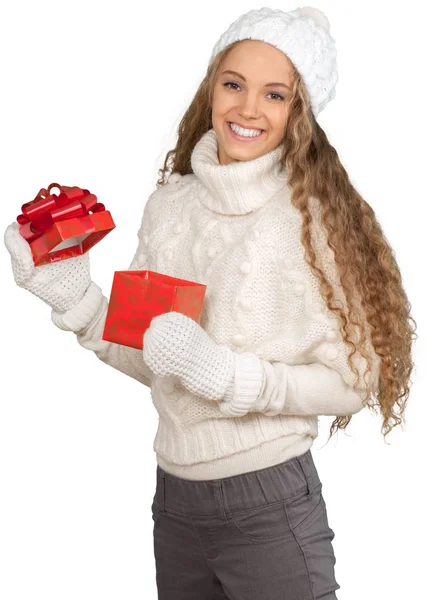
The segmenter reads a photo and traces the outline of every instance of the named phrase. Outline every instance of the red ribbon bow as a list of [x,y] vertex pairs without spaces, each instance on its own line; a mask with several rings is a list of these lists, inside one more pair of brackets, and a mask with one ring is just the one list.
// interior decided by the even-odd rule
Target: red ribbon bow
[[[93,213],[106,210],[104,204],[98,203],[96,195],[92,194],[87,190],[74,186],[61,186],[56,183],[51,183],[47,189],[42,188],[37,195],[35,199],[22,205],[22,214],[18,215],[16,219],[21,226],[20,233],[29,244],[40,236],[56,222],[65,220],[70,218],[86,216],[89,212]],[[59,195],[51,194],[51,189],[56,186],[61,192]]]

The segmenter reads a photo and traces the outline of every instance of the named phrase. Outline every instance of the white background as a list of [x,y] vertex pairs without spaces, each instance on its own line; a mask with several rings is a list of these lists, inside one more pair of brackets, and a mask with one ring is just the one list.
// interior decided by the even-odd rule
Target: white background
[[[414,352],[415,368],[404,428],[396,427],[385,445],[380,432],[381,418],[366,410],[354,416],[349,427],[326,444],[331,418],[320,418],[320,435],[311,449],[321,478],[334,538],[339,600],[432,598],[438,586],[438,499],[434,492],[438,471],[438,296],[433,292],[438,283],[439,159],[438,95],[435,90],[439,51],[435,2],[337,1],[314,1],[328,15],[338,51],[339,77],[336,97],[318,117],[360,194],[371,204],[396,255],[418,327]],[[5,246],[0,252],[2,308],[0,430],[0,599],[5,600],[111,600],[156,598],[151,509],[154,492],[156,462],[152,445],[158,421],[148,388],[104,364],[78,344],[74,335],[57,329],[51,322],[49,307],[14,283]],[[136,235],[146,199],[153,190],[167,150],[174,147],[178,123],[203,78],[214,42],[235,18],[260,4],[235,0],[211,4],[205,2],[87,1],[3,1],[0,17],[1,86],[1,191],[0,216],[2,231],[21,211],[21,206],[52,181],[91,189],[112,213],[118,227],[92,250],[92,277],[109,296],[114,270],[127,269],[137,245]],[[268,2],[264,5],[292,11],[292,2]]]

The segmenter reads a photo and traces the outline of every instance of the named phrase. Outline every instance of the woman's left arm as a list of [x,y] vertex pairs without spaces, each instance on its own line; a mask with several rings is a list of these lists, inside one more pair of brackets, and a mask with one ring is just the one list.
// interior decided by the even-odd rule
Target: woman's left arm
[[[225,415],[238,416],[251,412],[261,412],[271,416],[286,414],[305,416],[320,415],[342,416],[355,414],[363,408],[364,394],[366,387],[362,385],[364,374],[366,370],[366,361],[361,357],[353,360],[359,370],[361,387],[360,392],[355,391],[353,384],[354,380],[347,361],[348,352],[344,348],[327,345],[317,350],[317,356],[321,356],[320,362],[290,365],[281,362],[264,360],[251,353],[236,354],[235,373],[234,379],[230,383],[223,398],[219,403],[219,408]],[[381,361],[375,355],[372,371],[367,376],[367,380],[373,388],[377,388]],[[249,390],[261,383],[259,394],[249,395]],[[326,364],[336,359],[337,365]],[[342,346],[342,340],[338,345]]]

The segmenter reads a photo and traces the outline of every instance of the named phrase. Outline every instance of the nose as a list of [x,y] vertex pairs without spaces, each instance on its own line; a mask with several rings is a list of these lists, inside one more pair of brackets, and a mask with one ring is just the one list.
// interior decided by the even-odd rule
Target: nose
[[258,96],[255,94],[243,94],[238,109],[239,114],[243,116],[246,121],[255,118],[259,118],[259,109]]

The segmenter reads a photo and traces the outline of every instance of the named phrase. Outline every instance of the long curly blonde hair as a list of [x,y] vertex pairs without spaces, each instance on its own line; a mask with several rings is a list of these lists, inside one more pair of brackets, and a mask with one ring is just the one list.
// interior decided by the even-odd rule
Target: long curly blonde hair
[[[366,403],[374,412],[378,405],[383,418],[382,433],[385,439],[394,426],[404,423],[404,413],[409,395],[410,376],[414,367],[411,354],[413,340],[417,339],[416,323],[410,314],[411,307],[402,284],[402,277],[393,252],[370,206],[355,189],[335,150],[314,117],[310,104],[307,90],[300,75],[292,64],[293,98],[288,109],[281,161],[288,170],[288,184],[292,190],[291,203],[302,214],[302,231],[301,240],[308,264],[320,281],[320,291],[329,309],[340,317],[342,339],[353,348],[349,358],[351,371],[356,375],[351,357],[357,352],[363,356],[371,370],[371,357],[363,350],[368,328],[370,342],[381,361],[378,386],[367,390]],[[231,44],[215,56],[208,66],[206,74],[191,103],[179,123],[176,147],[167,152],[157,185],[166,185],[165,176],[177,172],[183,175],[192,173],[191,156],[193,148],[205,132],[212,128],[212,96],[217,74],[224,58],[240,41]],[[347,313],[334,300],[333,288],[318,264],[312,237],[312,217],[309,204],[310,195],[319,199],[321,206],[321,222],[325,229],[329,246],[333,251],[347,303]],[[337,417],[331,424],[330,437],[339,429],[345,429],[352,418],[348,415]],[[364,320],[356,320],[358,299],[362,305]],[[356,335],[356,327],[360,327],[360,339]]]

